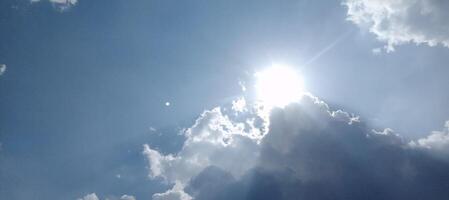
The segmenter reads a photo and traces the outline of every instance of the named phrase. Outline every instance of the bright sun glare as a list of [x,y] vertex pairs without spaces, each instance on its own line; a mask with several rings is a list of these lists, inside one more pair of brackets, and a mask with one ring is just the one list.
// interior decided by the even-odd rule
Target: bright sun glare
[[292,102],[298,101],[304,94],[304,85],[302,77],[300,76],[298,72],[291,68],[286,66],[275,65],[265,70],[255,74],[257,81],[255,86],[258,100],[262,101],[264,105],[271,106],[283,107]]

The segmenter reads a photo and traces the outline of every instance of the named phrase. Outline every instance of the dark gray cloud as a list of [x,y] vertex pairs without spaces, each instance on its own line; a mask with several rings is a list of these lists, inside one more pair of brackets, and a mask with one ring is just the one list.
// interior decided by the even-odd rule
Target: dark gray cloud
[[[185,146],[177,155],[162,155],[146,146],[144,152],[149,161],[151,178],[161,177],[169,183],[176,183],[172,191],[185,192],[191,196],[177,199],[305,199],[309,200],[324,199],[449,199],[449,163],[439,155],[441,151],[430,151],[422,145],[430,143],[425,139],[410,143],[389,129],[378,131],[372,129],[356,117],[342,111],[331,111],[325,103],[312,96],[306,96],[298,103],[293,103],[282,109],[274,109],[266,120],[269,125],[268,131],[260,138],[250,137],[251,129],[239,129],[234,127],[244,126],[221,112],[215,112],[211,117],[211,110],[203,114],[194,126],[186,131],[188,136]],[[227,136],[228,143],[220,142]]]

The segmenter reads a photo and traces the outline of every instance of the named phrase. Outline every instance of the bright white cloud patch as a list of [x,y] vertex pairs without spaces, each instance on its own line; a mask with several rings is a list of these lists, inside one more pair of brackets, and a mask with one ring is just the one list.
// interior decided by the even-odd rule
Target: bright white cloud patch
[[416,141],[411,142],[410,144],[415,147],[421,147],[445,153],[449,155],[449,122],[448,120],[445,124],[444,129],[441,131],[436,131],[432,132],[432,134],[425,138],[420,139]]
[[[227,169],[235,176],[239,176],[254,165],[258,157],[257,132],[245,131],[245,123],[237,123],[230,120],[227,116],[223,114],[220,108],[216,108],[209,111],[204,112],[201,116],[191,128],[187,129],[184,133],[187,139],[181,152],[176,155],[162,155],[157,151],[149,147],[149,145],[144,145],[144,149],[143,154],[147,157],[150,168],[149,177],[154,178],[160,177],[171,183],[179,182],[185,184],[194,176],[200,173],[206,167],[212,165],[221,167]],[[241,160],[245,160],[245,162],[236,163],[234,159]]]
[[43,1],[47,1],[52,3],[54,7],[61,11],[63,11],[70,8],[78,3],[78,0],[31,0],[32,3],[37,2]]
[[216,166],[225,169],[235,177],[239,177],[255,165],[259,155],[259,142],[264,133],[261,130],[264,124],[256,123],[260,118],[251,113],[257,110],[246,110],[247,114],[244,121],[240,122],[232,120],[222,112],[221,108],[215,108],[209,111],[206,111],[198,118],[193,126],[183,132],[187,138],[181,151],[175,155],[161,155],[158,151],[153,149],[148,145],[144,145],[143,153],[147,158],[150,167],[149,176],[152,178],[161,178],[166,182],[176,184],[170,191],[154,195],[152,199],[172,199],[167,197],[179,196],[183,199],[189,198],[183,194],[182,187],[186,185],[192,177],[196,176],[208,166]]
[[387,51],[394,51],[394,46],[412,42],[418,44],[426,44],[430,46],[434,46],[440,44],[449,48],[449,1],[441,0],[344,0],[343,4],[347,6],[348,10],[347,14],[349,20],[363,28],[368,28],[370,32],[374,33],[378,39],[387,43],[385,47]]
[[232,104],[232,109],[237,112],[244,112],[246,108],[246,101],[244,97],[242,97],[238,99],[233,101]]
[[184,192],[184,188],[181,183],[177,182],[176,182],[172,189],[169,190],[163,193],[158,193],[153,195],[152,199],[155,200],[191,200],[192,198],[191,196]]

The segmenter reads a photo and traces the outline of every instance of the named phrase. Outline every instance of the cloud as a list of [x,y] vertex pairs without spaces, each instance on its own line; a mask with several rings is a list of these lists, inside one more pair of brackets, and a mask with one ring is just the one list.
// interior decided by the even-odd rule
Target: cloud
[[51,3],[57,9],[61,11],[64,11],[74,6],[78,3],[78,0],[31,0],[32,4],[33,3],[44,1],[47,1]]
[[[179,191],[182,191],[181,187],[187,184],[191,178],[195,176],[209,166],[216,166],[225,169],[234,176],[240,176],[256,164],[258,157],[258,150],[259,146],[257,143],[261,137],[263,125],[257,122],[261,119],[254,114],[257,110],[247,110],[245,115],[239,115],[247,121],[239,122],[237,119],[233,120],[223,113],[221,108],[215,108],[209,111],[206,111],[199,117],[191,128],[185,130],[184,133],[187,138],[181,151],[175,155],[162,155],[158,151],[153,149],[148,145],[144,145],[143,153],[147,158],[149,166],[149,178],[161,178],[166,182],[175,184],[174,188],[164,193],[155,194],[153,198],[163,199],[168,196],[182,196]],[[243,162],[235,162],[235,160],[246,160]]]
[[6,70],[6,65],[4,64],[0,64],[0,76],[4,74]]
[[419,148],[424,148],[429,150],[432,152],[437,153],[437,155],[443,155],[447,158],[448,155],[449,157],[449,121],[446,121],[444,128],[442,131],[436,131],[432,132],[432,134],[427,137],[420,139],[416,141],[412,141],[410,144],[411,146]]
[[99,199],[95,193],[90,193],[92,194],[88,194],[82,198],[77,199],[79,200],[99,200]]
[[374,48],[373,47],[372,52],[374,55],[378,55],[382,53],[382,49],[380,48]]
[[[104,200],[135,200],[137,199],[133,196],[129,195],[122,195],[119,199],[119,197],[110,196],[112,197],[108,197]],[[98,197],[95,193],[90,193],[92,194],[88,194],[82,198],[77,199],[79,200],[101,200]]]
[[[267,118],[261,115],[261,106],[247,103],[247,111],[234,115],[224,112],[225,108],[217,108],[204,112],[192,127],[185,130],[186,141],[181,151],[173,155],[163,155],[145,144],[143,153],[147,158],[150,167],[149,176],[154,179],[160,178],[167,183],[174,184],[173,189],[153,195],[153,199],[180,199],[181,194],[198,200],[217,199],[304,199],[312,200],[333,199],[432,199],[436,200],[449,198],[449,163],[444,159],[434,156],[424,148],[417,148],[416,146],[433,146],[447,150],[447,131],[432,133],[439,135],[419,140],[413,145],[390,129],[374,130],[361,121],[358,117],[340,110],[332,111],[327,104],[313,96],[306,96],[299,102],[290,104],[284,108],[273,109]],[[269,125],[267,131],[263,130],[265,124]],[[252,123],[258,120],[267,120],[264,122]]]
[[[144,145],[144,149],[143,153],[147,158],[150,168],[149,176],[152,178],[161,178],[170,183],[174,183],[178,181],[182,184],[187,183],[193,175],[198,174],[207,166],[212,165],[228,169],[233,175],[239,176],[254,165],[258,156],[258,146],[256,138],[259,134],[255,131],[249,134],[243,133],[246,128],[244,123],[231,121],[228,116],[224,115],[219,107],[205,112],[198,118],[193,126],[184,132],[187,138],[184,144],[182,151],[175,155],[161,155],[158,151],[153,149],[148,145]],[[235,163],[233,159],[245,159],[245,162],[239,163]]]
[[155,200],[191,200],[192,198],[192,197],[183,191],[183,187],[180,182],[177,182],[173,187],[173,188],[163,193],[158,193],[153,195],[152,199]]
[[128,195],[122,195],[120,198],[120,200],[136,200],[134,196]]
[[398,45],[407,43],[426,44],[430,46],[434,46],[439,44],[449,48],[449,15],[449,2],[442,0],[344,0],[343,3],[348,9],[347,13],[348,19],[362,28],[367,28],[371,32],[376,35],[378,39],[387,43],[385,47],[388,52],[394,51],[394,47]]
[[237,112],[244,112],[246,108],[246,102],[245,98],[242,97],[238,99],[233,101],[232,104],[232,109]]

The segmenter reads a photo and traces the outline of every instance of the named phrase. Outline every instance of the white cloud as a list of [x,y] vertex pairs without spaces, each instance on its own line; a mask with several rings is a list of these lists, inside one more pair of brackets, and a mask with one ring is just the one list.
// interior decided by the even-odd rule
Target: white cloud
[[341,110],[336,110],[338,111],[334,111],[330,112],[331,116],[337,120],[344,121],[348,123],[349,124],[355,123],[356,122],[360,122],[359,116],[351,115],[348,113]]
[[[136,200],[136,198],[135,197],[131,195],[127,195],[125,194],[120,197],[114,196],[106,197],[105,200]],[[78,198],[78,200],[100,200],[100,198],[94,193],[90,193],[92,194],[88,194],[82,198]]]
[[90,193],[92,194],[88,194],[82,198],[77,199],[79,200],[99,200],[99,199],[95,193]]
[[422,138],[416,141],[413,141],[409,144],[414,147],[420,147],[428,149],[442,153],[449,154],[449,122],[448,120],[445,124],[444,129],[441,131],[436,131],[432,132],[432,134],[424,138]]
[[260,125],[254,124],[256,120],[254,116],[243,122],[237,122],[230,119],[227,115],[223,114],[220,108],[215,108],[209,111],[206,111],[199,117],[191,128],[185,130],[184,134],[187,138],[181,151],[175,155],[161,155],[158,151],[153,149],[148,145],[144,145],[143,153],[146,157],[150,168],[149,173],[150,178],[161,178],[168,183],[173,183],[176,185],[171,190],[164,193],[155,194],[154,199],[172,199],[175,195],[181,199],[189,199],[183,191],[183,186],[187,184],[191,178],[196,176],[208,166],[216,166],[225,169],[234,176],[239,177],[249,169],[254,167],[258,158],[259,148],[258,143],[261,137]]
[[449,48],[449,19],[449,1],[441,0],[344,0],[343,3],[348,9],[347,13],[348,19],[362,28],[366,28],[377,36],[378,39],[387,43],[385,49],[389,52],[394,51],[394,46],[412,42],[418,44],[426,44],[430,46],[434,46],[440,44]]
[[176,182],[172,189],[169,190],[163,193],[157,193],[152,196],[152,199],[155,200],[190,200],[193,198],[182,190],[184,188],[181,183],[177,182]]
[[0,76],[3,75],[6,70],[6,65],[4,64],[0,64]]
[[[152,179],[159,177],[170,183],[174,183],[178,181],[182,184],[186,184],[191,178],[199,173],[208,166],[213,165],[229,170],[233,175],[238,176],[242,174],[248,169],[253,167],[258,157],[257,144],[258,141],[256,136],[253,132],[245,131],[245,123],[236,123],[230,120],[229,117],[222,113],[220,108],[216,108],[205,112],[196,120],[195,124],[184,132],[187,139],[181,151],[176,155],[162,155],[148,145],[144,145],[144,149],[143,153],[147,158],[150,168],[149,175]],[[241,160],[245,160],[245,162],[235,163],[234,159]]]
[[164,174],[165,174],[165,170],[164,165],[165,167],[166,163],[170,163],[175,158],[171,155],[163,156],[157,151],[150,148],[149,145],[145,144],[143,153],[147,158],[150,166],[150,170],[149,174],[150,178],[152,178],[161,177],[166,178]]
[[122,195],[120,198],[120,200],[136,200],[134,196],[128,195]]
[[232,101],[232,109],[237,112],[244,112],[246,108],[246,101],[244,97],[242,97],[236,100]]
[[[260,115],[260,106],[246,102],[246,110],[237,116],[221,111],[233,109],[215,108],[202,114],[191,128],[186,129],[183,133],[187,138],[181,151],[175,154],[163,155],[158,151],[145,144],[143,153],[148,161],[150,178],[160,178],[174,187],[166,192],[154,194],[153,199],[157,200],[174,199],[178,200],[191,199],[260,199],[260,195],[268,199],[295,199],[299,197],[306,199],[324,199],[332,195],[336,199],[348,199],[346,195],[351,194],[354,199],[365,199],[372,196],[378,199],[392,199],[392,195],[398,199],[414,199],[419,194],[432,196],[432,199],[444,199],[447,190],[430,190],[441,184],[440,179],[431,179],[449,172],[449,167],[447,163],[422,154],[420,148],[412,148],[400,137],[390,129],[374,131],[360,121],[358,117],[340,110],[332,111],[326,103],[311,95],[307,95],[299,102],[288,105],[284,108],[274,108],[268,118],[259,116],[258,120],[267,120],[256,122],[255,115]],[[422,141],[417,143],[428,145],[446,141],[447,137],[438,136],[426,142]],[[448,170],[434,171],[428,166]],[[266,124],[270,125],[268,131],[261,130]],[[441,149],[448,149],[448,146],[440,145]],[[447,129],[443,135],[447,135]]]
[[61,11],[63,11],[70,8],[78,3],[78,0],[31,0],[32,4],[33,3],[44,1],[47,1],[53,4],[54,7]]

